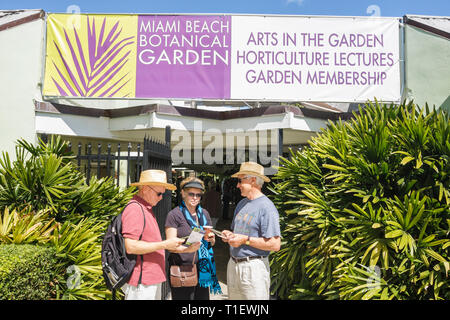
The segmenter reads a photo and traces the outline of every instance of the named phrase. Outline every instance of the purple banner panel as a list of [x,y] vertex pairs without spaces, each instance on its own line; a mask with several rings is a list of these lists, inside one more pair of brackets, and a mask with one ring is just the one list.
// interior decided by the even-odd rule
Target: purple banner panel
[[143,15],[138,17],[137,59],[136,76],[136,98],[192,98],[215,99],[226,99],[230,97],[231,57],[231,16],[161,16]]

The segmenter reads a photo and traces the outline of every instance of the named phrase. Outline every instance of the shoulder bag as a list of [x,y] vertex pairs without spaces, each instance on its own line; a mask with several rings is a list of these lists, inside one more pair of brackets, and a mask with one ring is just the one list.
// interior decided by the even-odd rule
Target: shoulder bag
[[170,282],[172,287],[192,287],[197,285],[198,283],[197,265],[194,263],[197,252],[197,250],[194,255],[194,259],[193,260],[192,265],[172,265],[170,268]]

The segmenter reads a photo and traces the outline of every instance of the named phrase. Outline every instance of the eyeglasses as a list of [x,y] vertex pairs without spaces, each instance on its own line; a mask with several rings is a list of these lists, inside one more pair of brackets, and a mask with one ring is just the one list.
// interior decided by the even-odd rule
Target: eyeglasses
[[155,192],[158,197],[162,196],[164,193],[165,192],[158,192],[154,189],[152,187],[148,186],[149,188]]
[[189,192],[188,195],[190,197],[194,198],[196,197],[201,198],[203,195],[204,194],[198,193]]
[[242,183],[243,180],[248,179],[253,177],[247,176],[246,177],[240,178],[238,178],[238,182],[239,184]]

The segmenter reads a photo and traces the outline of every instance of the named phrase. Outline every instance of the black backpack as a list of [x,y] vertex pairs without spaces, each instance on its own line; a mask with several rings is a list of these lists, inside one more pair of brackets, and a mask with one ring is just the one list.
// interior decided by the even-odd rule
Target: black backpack
[[[122,215],[125,209],[129,204],[136,203],[140,205],[144,219],[144,225],[139,240],[141,240],[145,225],[145,215],[141,205],[135,201],[131,201],[127,205],[120,214],[113,218],[105,234],[102,244],[102,249],[101,254],[103,275],[108,289],[112,291],[114,301],[116,297],[116,290],[121,288],[130,278],[136,263],[137,255],[129,254],[126,253],[124,238],[122,234]],[[143,256],[140,254],[141,267],[141,271],[138,284],[141,284],[142,272],[142,268]]]

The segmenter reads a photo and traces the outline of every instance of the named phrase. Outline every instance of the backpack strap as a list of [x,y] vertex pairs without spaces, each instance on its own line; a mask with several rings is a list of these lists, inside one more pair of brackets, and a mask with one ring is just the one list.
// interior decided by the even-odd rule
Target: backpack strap
[[[140,206],[143,215],[144,221],[144,222],[141,234],[139,238],[140,241],[142,238],[146,223],[145,214],[141,204],[139,202],[135,201],[132,201],[136,203]],[[140,274],[138,282],[138,285],[140,285],[142,281],[143,262],[143,255],[139,255],[141,263]],[[130,202],[131,204],[131,201]]]
[[[144,222],[141,234],[139,238],[140,241],[142,238],[146,223],[145,214],[141,204],[138,202],[134,200],[131,200],[125,207],[122,211],[121,213],[123,213],[128,206],[129,205],[132,203],[137,203],[140,207],[143,215],[144,221]],[[143,261],[143,255],[139,255],[141,259],[141,268],[139,280],[138,285],[141,284],[142,277]],[[115,300],[116,300],[116,288],[112,289],[112,299]]]

